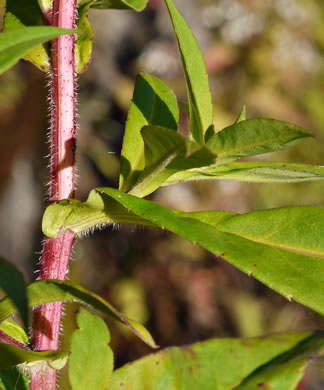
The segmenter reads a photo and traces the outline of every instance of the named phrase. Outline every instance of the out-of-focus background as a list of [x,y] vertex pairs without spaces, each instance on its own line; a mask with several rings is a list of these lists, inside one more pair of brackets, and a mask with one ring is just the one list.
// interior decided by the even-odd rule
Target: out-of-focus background
[[[78,242],[75,247],[70,275],[71,279],[100,294],[130,316],[145,323],[161,346],[180,345],[213,337],[256,336],[271,332],[316,329],[324,329],[324,320],[319,315],[296,303],[292,303],[203,249],[177,236],[156,230],[121,226],[119,230],[108,228]],[[299,162],[323,165],[324,123],[324,2],[319,0],[174,0],[177,6],[194,32],[205,57],[214,104],[216,130],[233,123],[245,103],[249,117],[261,116],[289,121],[308,128],[316,136],[287,151],[258,157],[266,160]],[[165,80],[181,100],[187,99],[180,58],[170,21],[163,0],[151,0],[145,12],[89,10],[95,36],[92,62],[87,71],[79,77],[78,99],[79,103],[78,180],[77,199],[85,200],[90,189],[97,186],[118,186],[119,159],[124,129],[136,74],[144,70]],[[24,271],[27,281],[34,280],[42,239],[40,224],[46,201],[46,186],[48,179],[47,138],[48,128],[47,77],[28,63],[22,62],[0,77],[0,253]],[[290,205],[324,205],[324,182],[279,185],[244,184],[223,181],[180,184],[160,189],[150,198],[166,206],[187,211],[217,209],[239,212]],[[109,321],[117,366],[151,352],[146,346],[113,322]],[[307,374],[304,389],[323,389],[324,361],[318,360]],[[76,326],[68,313],[78,309],[70,306],[65,318],[67,331]],[[182,111],[181,125],[184,130],[188,124]]]

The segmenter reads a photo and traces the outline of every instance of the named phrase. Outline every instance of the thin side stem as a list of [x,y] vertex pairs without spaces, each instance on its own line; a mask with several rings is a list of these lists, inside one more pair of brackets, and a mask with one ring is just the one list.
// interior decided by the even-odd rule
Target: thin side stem
[[[52,42],[51,97],[51,122],[50,149],[51,175],[49,194],[51,202],[74,197],[75,185],[75,138],[76,134],[75,105],[75,75],[74,52],[75,39],[72,34],[60,37]],[[46,238],[44,243],[40,268],[40,279],[56,279],[65,280],[68,270],[70,255],[74,240],[74,234],[68,230],[54,238]],[[32,338],[32,348],[38,351],[58,349],[62,307],[62,303],[49,303],[34,310]],[[76,0],[53,0],[52,25],[70,29],[75,29]],[[34,369],[31,376],[31,390],[54,390],[56,386],[56,371],[50,368],[45,364]]]

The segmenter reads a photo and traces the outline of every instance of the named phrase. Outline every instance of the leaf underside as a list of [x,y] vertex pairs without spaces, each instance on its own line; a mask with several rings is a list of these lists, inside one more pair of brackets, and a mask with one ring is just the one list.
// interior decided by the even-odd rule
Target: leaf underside
[[316,181],[324,179],[324,167],[320,167],[303,164],[299,164],[275,162],[266,162],[252,161],[242,162],[234,162],[223,165],[212,165],[200,168],[186,170],[177,172],[168,178],[163,184],[165,186],[184,181],[203,180],[231,180],[254,183],[295,183],[309,181]]

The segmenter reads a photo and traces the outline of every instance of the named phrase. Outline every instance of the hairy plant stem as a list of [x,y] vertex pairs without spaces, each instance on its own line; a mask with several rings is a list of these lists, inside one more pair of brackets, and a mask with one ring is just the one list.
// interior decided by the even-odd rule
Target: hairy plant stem
[[[51,178],[49,193],[51,202],[67,198],[73,198],[75,187],[75,141],[76,131],[75,108],[75,75],[74,52],[75,39],[72,34],[60,37],[52,42],[52,49],[51,60],[52,64],[51,73],[51,122],[50,145],[50,160],[51,164],[50,173]],[[74,240],[74,234],[68,230],[53,238],[45,238],[40,267],[39,279],[56,279],[65,280],[68,270],[70,255]],[[32,337],[32,348],[38,351],[58,349],[62,307],[62,303],[58,302],[40,306],[34,310]],[[52,11],[52,25],[64,28],[75,29],[76,0],[54,0]],[[31,379],[31,390],[54,390],[56,386],[56,371],[45,364],[36,367],[32,370]]]

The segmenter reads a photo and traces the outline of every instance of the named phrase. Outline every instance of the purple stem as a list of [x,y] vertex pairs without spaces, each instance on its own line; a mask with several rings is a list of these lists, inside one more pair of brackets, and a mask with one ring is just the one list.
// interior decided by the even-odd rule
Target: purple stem
[[[76,135],[75,104],[75,72],[74,53],[75,37],[71,35],[66,35],[58,38],[52,42],[51,95],[51,125],[50,144],[51,177],[49,194],[51,202],[74,197],[75,185],[75,139]],[[40,268],[40,279],[56,279],[65,280],[68,270],[70,256],[75,236],[70,230],[61,233],[54,238],[46,238],[44,243]],[[35,351],[58,350],[62,308],[61,302],[42,305],[34,310],[32,338],[32,346]],[[76,0],[54,0],[52,12],[52,25],[64,28],[75,29]],[[31,390],[56,390],[56,371],[45,364],[35,367],[31,376]]]

